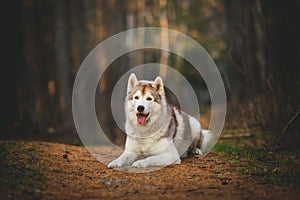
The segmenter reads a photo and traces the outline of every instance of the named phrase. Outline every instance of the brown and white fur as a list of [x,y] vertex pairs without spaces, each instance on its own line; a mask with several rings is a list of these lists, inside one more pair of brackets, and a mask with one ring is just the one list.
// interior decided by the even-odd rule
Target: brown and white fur
[[128,81],[127,90],[127,95],[125,103],[125,109],[126,117],[125,130],[127,135],[125,149],[122,155],[108,165],[109,168],[120,167],[130,165],[139,168],[153,166],[164,166],[172,164],[181,164],[181,158],[186,157],[188,153],[192,153],[202,155],[203,148],[207,142],[208,132],[202,133],[200,123],[196,119],[173,106],[167,103],[164,90],[162,78],[158,77],[153,81],[146,81],[142,80],[138,81],[135,74],[131,74]]

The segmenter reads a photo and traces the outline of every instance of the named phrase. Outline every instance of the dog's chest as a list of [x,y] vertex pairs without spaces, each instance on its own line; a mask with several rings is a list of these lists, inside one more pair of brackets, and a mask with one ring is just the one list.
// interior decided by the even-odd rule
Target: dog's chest
[[161,151],[168,145],[166,140],[162,138],[161,139],[147,138],[138,138],[128,137],[127,139],[126,146],[129,151],[140,154],[151,155],[156,154]]

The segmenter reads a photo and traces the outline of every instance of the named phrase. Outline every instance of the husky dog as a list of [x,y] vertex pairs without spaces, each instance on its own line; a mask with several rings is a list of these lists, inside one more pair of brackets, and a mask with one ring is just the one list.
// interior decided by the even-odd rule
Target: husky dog
[[153,81],[137,80],[135,74],[131,74],[128,81],[127,90],[127,95],[125,103],[125,111],[126,117],[125,130],[127,135],[125,149],[122,155],[108,165],[109,168],[120,167],[128,165],[139,168],[154,166],[164,166],[172,164],[181,164],[181,158],[187,157],[187,153],[193,153],[201,156],[209,136],[207,132],[201,131],[200,123],[194,117],[190,116],[171,105],[167,103],[162,80],[159,76]]

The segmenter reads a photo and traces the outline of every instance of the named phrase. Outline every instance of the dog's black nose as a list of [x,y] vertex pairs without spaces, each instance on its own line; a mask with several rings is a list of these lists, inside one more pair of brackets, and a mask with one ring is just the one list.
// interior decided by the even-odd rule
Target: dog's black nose
[[144,110],[144,106],[140,105],[137,107],[137,111],[139,112],[143,112]]

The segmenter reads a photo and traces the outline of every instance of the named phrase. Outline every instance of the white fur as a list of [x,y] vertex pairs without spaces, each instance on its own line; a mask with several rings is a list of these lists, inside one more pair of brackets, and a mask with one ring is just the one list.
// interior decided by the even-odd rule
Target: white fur
[[[135,75],[131,74],[128,81],[127,92],[128,95],[132,95],[132,99],[126,99],[125,106],[126,119],[125,128],[127,136],[124,153],[119,157],[108,165],[109,168],[120,167],[127,165],[134,167],[162,166],[181,163],[180,157],[186,157],[188,150],[192,150],[196,154],[202,154],[202,152],[198,146],[198,141],[205,136],[201,136],[201,127],[199,122],[194,118],[174,108],[169,106],[165,98],[162,79],[158,77],[153,81],[138,81]],[[137,124],[137,110],[138,106],[144,106],[144,113],[148,114],[145,124]],[[139,90],[132,94],[140,84],[152,84],[151,91],[148,91],[144,94]],[[154,102],[153,90],[159,93],[161,97],[160,101]],[[151,101],[147,98],[151,97]],[[143,160],[139,158],[144,157]]]

